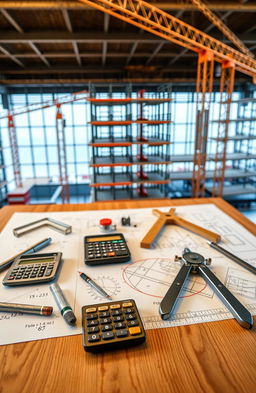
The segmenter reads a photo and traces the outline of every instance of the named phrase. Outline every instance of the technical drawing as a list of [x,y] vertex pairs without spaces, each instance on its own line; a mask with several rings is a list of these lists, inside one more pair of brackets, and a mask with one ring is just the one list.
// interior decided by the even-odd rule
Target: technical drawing
[[153,243],[153,248],[157,248],[164,249],[168,248],[171,249],[177,248],[180,249],[184,248],[184,243],[188,247],[192,248],[196,248],[200,246],[200,238],[197,239],[197,235],[194,236],[189,233],[187,233],[187,231],[188,230],[171,227],[170,228],[166,228],[157,238]]
[[217,215],[209,213],[207,216],[203,213],[197,212],[191,216],[191,222],[199,222],[201,226],[205,226],[209,230],[219,233],[222,237],[222,239],[225,239],[226,244],[230,247],[234,247],[234,249],[238,251],[243,250],[250,251],[255,249],[255,245],[251,242],[244,236],[238,235],[233,229],[231,225],[228,225],[228,222],[218,220],[219,219]]
[[255,300],[256,298],[256,282],[247,277],[251,277],[244,272],[238,269],[232,268],[228,268],[227,274],[226,277],[225,284],[233,293],[241,295],[241,296],[246,298]]
[[[120,293],[121,289],[119,282],[115,279],[109,276],[100,275],[93,278],[93,280],[111,296],[115,297]],[[90,286],[89,287],[88,285],[87,290],[91,297],[96,301],[101,301],[105,300],[105,297],[101,295],[94,289]]]
[[[161,298],[164,296],[174,279],[179,270],[179,264],[168,258],[150,258],[146,259],[140,260],[126,266],[123,270],[123,278],[126,284],[136,291],[152,297]],[[209,288],[204,280],[196,275],[190,279],[185,287],[185,291],[182,297],[188,297],[196,295],[204,296],[209,298],[213,298],[213,291]]]
[[[77,271],[82,267],[86,268],[90,277],[91,269],[84,266],[83,256],[84,252],[82,237],[86,234],[100,234],[99,219],[108,216],[117,226],[117,231],[123,232],[132,254],[132,263],[116,265],[103,265],[94,270],[93,279],[114,299],[123,299],[134,298],[140,310],[146,329],[176,326],[220,320],[232,317],[208,285],[197,275],[191,276],[181,297],[174,320],[160,321],[158,309],[161,300],[169,288],[180,268],[180,264],[174,261],[175,254],[179,255],[185,247],[190,247],[205,255],[212,257],[214,274],[223,278],[221,279],[234,295],[242,296],[246,307],[255,315],[256,309],[256,284],[254,276],[236,265],[209,247],[204,238],[174,225],[167,226],[156,240],[156,248],[148,250],[139,247],[140,241],[155,221],[151,208],[131,209],[100,211],[54,212],[46,214],[54,219],[62,221],[72,226],[72,234],[65,236],[54,231],[53,241],[50,247],[62,251],[64,261],[58,281],[72,303],[71,306],[78,310],[83,305],[103,302],[107,301],[98,292],[80,280]],[[216,207],[207,204],[199,206],[195,205],[177,207],[177,214],[183,218],[221,234],[223,241],[227,242],[226,237],[230,236],[234,239],[241,239],[244,245],[232,247],[231,251],[252,264],[256,263],[255,237]],[[44,329],[42,316],[19,316],[3,314],[0,319],[1,328],[0,345],[31,340],[31,331],[35,340],[77,334],[81,334],[81,326],[79,321],[76,328],[68,327],[57,308]],[[15,294],[3,286],[0,289],[0,295],[4,301],[33,304],[42,304],[56,306],[47,285],[23,287]],[[27,220],[36,220],[44,217],[46,213],[23,213],[15,213],[1,234],[1,244],[8,244],[12,235],[12,229]],[[11,251],[3,248],[3,259],[29,246],[38,239],[38,234],[30,233],[26,238],[16,239]],[[121,216],[131,218],[131,223],[138,226],[121,226]],[[48,235],[43,228],[40,236]],[[170,208],[158,206],[163,211]]]

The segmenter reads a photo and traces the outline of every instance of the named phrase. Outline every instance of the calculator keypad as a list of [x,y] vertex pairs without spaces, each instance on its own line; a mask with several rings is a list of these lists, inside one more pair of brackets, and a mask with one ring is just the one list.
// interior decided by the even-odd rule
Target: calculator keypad
[[35,284],[43,283],[51,281],[55,278],[61,265],[62,252],[55,252],[53,253],[45,253],[25,255],[19,257],[15,259],[15,260],[7,272],[3,280],[3,285],[10,286],[17,286]]
[[[129,261],[130,257],[130,253],[124,238],[123,235],[119,234],[121,240],[106,240],[108,241],[101,240],[101,235],[97,236],[98,240],[91,242],[87,242],[85,236],[85,262],[88,264],[98,264],[105,263],[122,262]],[[112,236],[116,238],[116,234]],[[111,235],[107,236],[111,238]]]
[[47,277],[51,276],[54,268],[54,264],[52,263],[45,263],[41,264],[34,264],[26,266],[13,268],[7,279],[8,281],[17,280],[35,279],[38,278]]
[[[84,306],[82,309],[83,338],[85,350],[91,352],[117,348],[125,346],[138,344],[144,342],[146,337],[142,322],[134,300],[130,300],[126,301],[121,301],[91,306]],[[101,311],[103,307],[105,311]]]

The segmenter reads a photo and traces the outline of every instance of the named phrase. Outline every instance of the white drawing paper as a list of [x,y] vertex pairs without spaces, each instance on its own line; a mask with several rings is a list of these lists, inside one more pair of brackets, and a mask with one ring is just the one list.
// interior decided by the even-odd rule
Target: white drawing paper
[[[230,313],[203,279],[197,275],[191,276],[176,307],[174,316],[169,321],[164,321],[160,318],[158,310],[161,301],[175,277],[180,267],[179,262],[174,262],[175,255],[181,256],[185,247],[212,259],[211,269],[229,289],[249,310],[252,314],[256,314],[256,282],[255,275],[208,246],[206,239],[183,228],[173,225],[165,226],[155,241],[152,249],[140,249],[140,242],[156,220],[151,208],[145,209],[134,209],[95,211],[33,213],[14,213],[0,236],[1,254],[0,262],[14,255],[46,237],[52,237],[52,244],[39,253],[58,251],[63,252],[63,263],[58,278],[58,282],[73,309],[77,319],[77,325],[73,327],[67,325],[60,313],[49,288],[50,283],[46,284],[15,287],[6,287],[0,284],[0,301],[53,306],[55,312],[50,317],[25,314],[0,312],[0,345],[70,335],[81,334],[81,306],[104,302],[108,301],[87,284],[78,274],[78,270],[86,273],[112,296],[113,300],[123,300],[131,298],[135,300],[142,317],[146,329],[177,326],[233,318]],[[221,235],[221,245],[234,254],[256,266],[256,239],[252,234],[212,204],[175,207],[175,212],[178,216]],[[105,217],[111,218],[116,227],[116,231],[124,234],[132,255],[132,262],[88,267],[84,263],[83,237],[87,235],[103,234],[98,221]],[[72,234],[65,235],[46,227],[41,228],[17,238],[12,233],[13,228],[45,217],[56,219],[72,226]],[[132,226],[121,226],[121,218],[130,216]],[[0,273],[0,282],[4,278],[6,271]],[[158,210],[168,211],[171,207],[163,207]]]

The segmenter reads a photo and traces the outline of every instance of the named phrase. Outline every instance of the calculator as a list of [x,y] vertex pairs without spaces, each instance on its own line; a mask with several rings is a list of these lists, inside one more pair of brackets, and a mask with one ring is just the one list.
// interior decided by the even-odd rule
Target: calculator
[[61,252],[56,252],[54,253],[49,253],[22,255],[15,259],[3,280],[3,284],[7,286],[15,286],[20,285],[37,284],[52,281],[56,276],[60,265],[62,254]]
[[116,301],[105,303],[95,304],[82,307],[82,317],[83,343],[85,351],[90,352],[97,352],[127,347],[143,343],[146,339],[146,335],[141,318],[134,300],[128,299],[129,300]]
[[127,262],[131,259],[131,255],[124,237],[122,233],[116,233],[114,234],[104,235],[100,235],[88,236],[84,237],[84,248],[85,264],[90,265],[95,265],[115,263]]

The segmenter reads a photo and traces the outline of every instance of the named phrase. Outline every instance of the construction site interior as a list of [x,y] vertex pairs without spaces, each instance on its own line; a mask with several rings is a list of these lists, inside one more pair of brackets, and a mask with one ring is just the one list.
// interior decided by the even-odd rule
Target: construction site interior
[[207,1],[203,0],[161,1],[122,0],[40,1],[6,1],[0,2],[0,204],[42,204],[154,198],[180,198],[220,196],[256,220],[256,195],[256,2],[252,0]]

